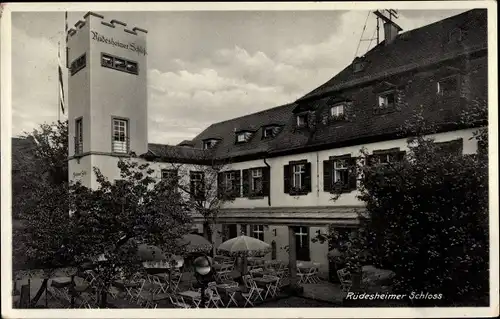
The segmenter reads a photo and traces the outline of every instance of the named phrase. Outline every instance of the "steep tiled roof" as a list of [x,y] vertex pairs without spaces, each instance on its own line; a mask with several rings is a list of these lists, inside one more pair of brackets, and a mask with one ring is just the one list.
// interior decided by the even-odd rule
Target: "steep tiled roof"
[[[462,55],[466,52],[487,47],[487,35],[486,31],[487,9],[475,9],[463,13],[398,35],[394,42],[386,46],[384,41],[365,54],[364,59],[367,63],[363,71],[354,73],[351,64],[333,78],[304,96],[298,101],[337,91],[372,80],[403,72],[422,65],[435,63],[444,59]],[[464,33],[462,42],[449,41],[450,31],[459,27]]]
[[[383,79],[388,79],[393,75],[408,74],[410,70],[431,66],[436,69],[440,68],[439,62],[450,61],[457,57],[466,57],[466,68],[470,70],[485,68],[485,59],[479,61],[472,59],[473,53],[487,48],[486,10],[472,10],[426,26],[400,34],[391,44],[386,45],[382,42],[366,54],[363,58],[367,63],[363,71],[354,73],[350,65],[327,82],[293,103],[225,121],[213,124],[193,139],[195,148],[202,148],[204,139],[215,138],[221,139],[213,151],[217,157],[235,157],[267,153],[276,153],[305,149],[319,145],[333,144],[396,133],[398,129],[410,116],[416,105],[422,103],[428,105],[425,115],[428,119],[441,124],[457,121],[459,113],[467,103],[461,98],[443,103],[436,100],[435,81],[429,87],[429,79],[419,79],[419,75],[412,74],[404,80],[404,84],[396,83],[397,86],[407,87],[417,97],[396,112],[382,115],[374,115],[373,110],[376,98],[370,85]],[[311,110],[316,111],[315,116],[322,116],[321,112],[335,100],[352,101],[352,115],[349,120],[339,125],[315,125],[314,129],[306,130],[297,130],[295,124],[296,119],[294,112]],[[486,100],[487,76],[472,79],[468,89],[479,86],[479,91],[474,93]],[[261,127],[269,124],[276,124],[283,127],[276,137],[263,140]],[[256,131],[251,140],[246,143],[239,144],[235,143],[235,132],[243,130]],[[462,29],[462,41],[449,41],[449,32],[457,28]],[[435,91],[424,92],[425,85],[428,89]]]

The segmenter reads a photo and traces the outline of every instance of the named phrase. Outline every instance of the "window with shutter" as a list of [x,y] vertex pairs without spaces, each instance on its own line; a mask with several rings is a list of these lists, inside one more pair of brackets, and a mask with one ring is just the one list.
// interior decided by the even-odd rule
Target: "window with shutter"
[[400,150],[399,148],[391,148],[393,149],[379,150],[374,150],[372,155],[368,155],[368,165],[387,165],[391,163],[399,162],[400,161],[404,158],[405,152]]
[[251,225],[251,237],[253,237],[262,241],[264,241],[264,225]]
[[[305,195],[311,191],[311,163],[307,163],[306,159],[298,162],[291,162],[285,166],[285,187],[289,186],[288,187],[288,193],[291,195]],[[288,176],[286,175],[288,172]]]
[[[342,192],[349,192],[356,189],[357,172],[356,171],[356,158],[351,157],[351,154],[339,156],[330,157],[331,165],[331,181],[332,185],[331,187],[331,191]],[[324,177],[324,183],[327,183],[326,176]],[[326,165],[328,169],[328,164],[323,164]]]

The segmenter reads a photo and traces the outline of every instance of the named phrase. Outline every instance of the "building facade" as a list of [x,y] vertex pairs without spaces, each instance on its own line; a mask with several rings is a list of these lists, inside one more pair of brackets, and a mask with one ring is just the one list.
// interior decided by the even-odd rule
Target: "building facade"
[[[317,235],[327,233],[329,224],[348,231],[357,225],[356,210],[363,210],[363,203],[358,198],[356,165],[362,148],[380,161],[395,161],[407,151],[407,141],[400,129],[418,109],[438,129],[432,135],[437,143],[445,143],[454,151],[469,154],[477,152],[477,143],[472,137],[479,123],[472,128],[460,124],[461,113],[477,103],[487,103],[487,10],[472,10],[420,28],[402,33],[401,28],[391,21],[386,21],[384,41],[348,66],[326,83],[294,102],[249,115],[213,124],[193,139],[174,146],[147,143],[147,72],[146,31],[90,12],[70,31],[68,44],[69,78],[69,180],[79,179],[91,188],[97,186],[91,167],[97,167],[110,179],[119,179],[117,161],[124,157],[150,163],[158,179],[176,176],[192,191],[203,180],[205,185],[216,184],[211,191],[229,193],[231,200],[222,202],[216,225],[216,244],[243,232],[271,244],[273,250],[265,258],[285,260],[309,260],[321,263],[320,271],[325,277],[328,272],[328,244],[315,241]],[[221,162],[220,171],[208,173],[214,161]],[[338,200],[332,200],[334,191],[340,188],[343,194]],[[202,220],[194,214],[200,233]]]

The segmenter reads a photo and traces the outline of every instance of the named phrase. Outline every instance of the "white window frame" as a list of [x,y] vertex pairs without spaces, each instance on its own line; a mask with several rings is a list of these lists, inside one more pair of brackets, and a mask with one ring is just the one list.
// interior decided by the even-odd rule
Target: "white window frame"
[[226,191],[232,191],[234,188],[236,177],[235,172],[225,172],[224,175],[224,183]]
[[[262,241],[264,241],[264,225],[252,225],[252,237],[258,239]],[[262,238],[259,237],[261,236]]]
[[75,154],[81,154],[83,151],[83,118],[79,117],[81,118],[76,119],[75,122],[75,143],[76,141],[75,150]]
[[299,114],[301,115],[297,115],[297,126],[300,127],[305,127],[307,123],[307,116],[304,114]]
[[263,128],[263,134],[264,138],[268,138],[273,136],[274,134],[274,128],[272,127],[266,127],[268,128]]
[[[263,185],[263,174],[262,169],[252,169],[251,172],[251,191],[254,192],[262,191]],[[256,183],[255,179],[257,179],[260,178],[261,180],[261,189],[259,190],[256,189]]]
[[[379,108],[388,108],[392,106],[396,103],[396,96],[394,91],[390,91],[388,92],[382,93],[378,95],[378,104]],[[388,99],[389,101],[388,96],[392,95],[393,97],[393,103],[391,106],[388,101]]]
[[237,142],[240,143],[246,142],[248,137],[249,137],[250,133],[246,132],[242,132],[244,133],[238,133],[237,136]]
[[302,189],[304,185],[303,182],[303,173],[305,176],[305,164],[294,164],[292,167],[292,186],[297,189]]
[[[128,119],[116,118],[112,118],[112,153],[128,153],[128,137],[129,123]],[[118,139],[116,138],[118,135]]]
[[[296,243],[298,243],[300,248],[304,247],[303,243],[304,239],[303,240],[304,236],[306,239],[309,235],[309,231],[308,227],[302,226],[297,227],[299,228],[297,232],[295,232],[295,235],[299,237],[299,241]],[[303,228],[305,231],[306,232],[302,232]]]
[[[194,182],[194,184],[195,194],[192,194],[196,197],[201,195],[196,193],[199,188],[199,183],[200,185],[203,181],[203,174],[199,172],[192,172],[194,173],[190,174],[190,182]],[[204,195],[203,193],[202,195]]]
[[207,140],[205,141],[204,142],[204,149],[210,149],[215,146],[216,142],[215,140]]
[[345,108],[344,104],[337,104],[339,105],[332,106],[330,110],[330,115],[333,117],[338,117],[343,115],[345,110]]
[[[348,165],[346,160],[342,159],[336,159],[338,160],[333,160],[333,183],[337,183],[342,180],[340,180],[341,174],[340,172],[347,171],[347,175],[348,174]],[[349,177],[347,176],[347,180],[341,185],[347,185]]]

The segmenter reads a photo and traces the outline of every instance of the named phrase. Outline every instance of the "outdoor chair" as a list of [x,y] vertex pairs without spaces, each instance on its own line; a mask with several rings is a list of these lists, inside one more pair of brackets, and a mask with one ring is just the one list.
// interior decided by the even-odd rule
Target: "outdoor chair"
[[273,275],[264,275],[263,278],[265,279],[270,278],[268,279],[276,280],[274,282],[267,287],[266,296],[269,294],[271,297],[275,297],[278,293],[279,288],[280,290],[280,283],[281,279],[277,276]]
[[231,280],[230,273],[231,273],[233,269],[233,265],[231,264],[221,264],[221,266],[220,270],[216,272],[216,280],[219,282],[221,282],[225,280]]
[[220,303],[223,307],[224,305],[220,296],[216,291],[215,286],[213,288],[209,288],[205,291],[208,296],[208,300],[207,305],[209,308],[211,304],[215,306],[216,308],[220,308],[218,306]]
[[250,286],[254,291],[255,298],[255,302],[258,298],[262,301],[264,301],[264,296],[263,298],[262,294],[264,291],[264,289],[257,286],[256,282],[254,281],[252,277],[248,277],[248,282]]
[[172,294],[174,295],[168,295],[168,297],[170,300],[173,306],[176,308],[188,309],[192,306],[185,302],[185,301],[183,297],[176,294]]
[[253,298],[255,291],[249,281],[251,279],[250,275],[246,275],[242,277],[246,288],[247,288],[247,292],[242,292],[241,294],[245,300],[245,302],[244,307],[246,307],[248,303],[249,304],[253,307],[254,305],[252,301],[253,301]]
[[48,293],[51,295],[51,299],[55,301],[61,308],[69,308],[71,305],[71,297],[69,291],[69,287],[70,283],[66,282],[60,282],[53,280],[52,281],[50,285],[47,289]]
[[299,272],[299,267],[297,273],[297,274],[300,278],[299,283],[315,283],[312,278],[314,275],[315,271],[315,267],[311,267],[305,273]]
[[[217,283],[215,282],[210,282],[209,284],[208,282],[208,287],[212,292],[213,297],[210,298],[213,299],[212,302],[219,303],[223,306],[224,306],[224,304],[220,295],[217,288]],[[217,304],[216,307],[218,307]]]
[[311,278],[314,283],[320,283],[321,281],[321,280],[318,275],[319,275],[319,269],[321,265],[320,263],[313,263],[315,267],[314,268],[314,273],[313,273]]
[[173,292],[177,292],[179,284],[181,280],[183,275],[181,271],[177,268],[171,272],[170,277],[171,275],[170,284],[170,288]]
[[351,275],[349,271],[346,269],[344,268],[337,271],[337,273],[341,284],[341,288],[343,292],[349,292],[350,288],[351,290],[352,282]]

